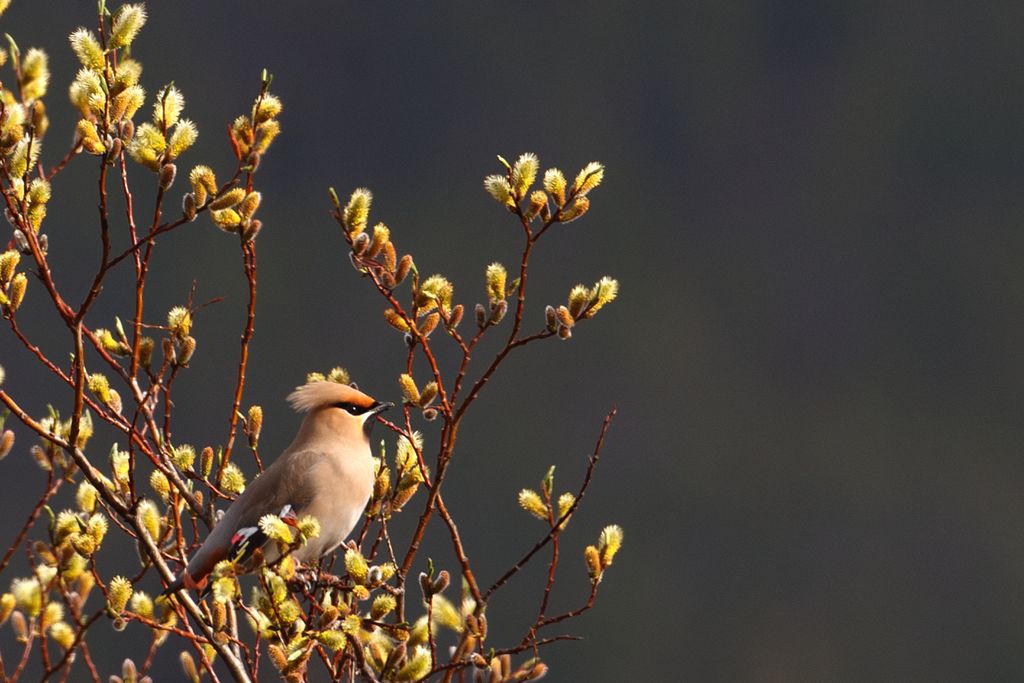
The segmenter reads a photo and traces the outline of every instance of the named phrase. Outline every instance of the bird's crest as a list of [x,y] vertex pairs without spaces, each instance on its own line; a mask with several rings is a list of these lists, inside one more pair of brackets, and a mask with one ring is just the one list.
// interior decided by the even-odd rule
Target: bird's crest
[[319,407],[343,402],[366,408],[370,407],[376,402],[371,397],[350,386],[330,381],[317,381],[297,387],[289,396],[288,400],[293,409],[299,412],[308,412]]

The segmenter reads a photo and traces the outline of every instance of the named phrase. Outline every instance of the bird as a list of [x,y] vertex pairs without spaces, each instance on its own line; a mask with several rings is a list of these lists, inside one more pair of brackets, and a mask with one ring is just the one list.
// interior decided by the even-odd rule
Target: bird
[[233,501],[181,574],[163,592],[166,596],[183,588],[201,591],[206,585],[209,574],[220,560],[231,559],[243,573],[257,570],[260,550],[263,562],[269,564],[280,558],[278,547],[260,528],[259,521],[264,515],[275,514],[290,524],[307,515],[317,518],[321,532],[291,553],[299,562],[308,562],[329,554],[342,543],[358,522],[372,494],[375,474],[368,437],[377,415],[394,404],[376,400],[352,386],[330,381],[314,381],[298,387],[287,399],[294,410],[307,413],[295,438],[282,454]]

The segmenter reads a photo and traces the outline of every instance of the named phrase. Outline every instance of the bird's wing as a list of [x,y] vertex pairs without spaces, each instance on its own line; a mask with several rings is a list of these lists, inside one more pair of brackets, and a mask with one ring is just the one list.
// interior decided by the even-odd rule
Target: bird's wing
[[295,514],[301,516],[303,510],[309,506],[311,490],[309,483],[312,468],[324,457],[317,451],[291,451],[284,453],[262,474],[254,479],[234,502],[192,558],[185,573],[189,578],[184,585],[201,584],[217,562],[227,558],[251,559],[255,549],[267,547],[267,537],[259,528],[259,519],[267,514],[278,514],[287,507]]
[[[238,528],[231,537],[231,543],[226,556],[232,563],[245,566],[255,553],[257,549],[263,548],[270,539],[257,523],[257,525]],[[287,523],[295,523],[298,518],[291,504],[286,504],[276,515]]]

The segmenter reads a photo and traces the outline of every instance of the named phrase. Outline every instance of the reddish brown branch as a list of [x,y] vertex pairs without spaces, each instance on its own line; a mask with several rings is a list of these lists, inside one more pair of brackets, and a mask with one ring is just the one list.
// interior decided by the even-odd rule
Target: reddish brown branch
[[217,475],[217,486],[221,487],[224,470],[230,459],[236,435],[239,410],[241,406],[246,378],[246,373],[250,342],[254,332],[257,278],[257,269],[255,243],[240,237],[243,257],[245,275],[248,283],[248,300],[246,325],[240,339],[241,346],[236,385],[229,421],[228,437]]
[[574,502],[545,536],[541,539],[521,558],[483,593],[484,602],[497,590],[503,586],[531,560],[534,555],[545,547],[559,532],[560,528],[569,518],[581,503],[590,484],[595,469],[600,457],[607,431],[617,411],[616,407],[612,408],[603,420],[597,441],[588,461],[588,466]]
[[63,478],[58,478],[54,481],[54,473],[52,467],[47,473],[47,484],[42,495],[16,537],[0,562],[0,572],[2,572],[9,562],[36,521],[49,500],[59,489],[63,482]]

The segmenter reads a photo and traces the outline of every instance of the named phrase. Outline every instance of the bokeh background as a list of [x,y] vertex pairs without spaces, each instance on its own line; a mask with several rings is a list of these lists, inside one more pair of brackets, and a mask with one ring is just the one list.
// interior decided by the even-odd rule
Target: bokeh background
[[[180,166],[208,162],[225,175],[232,164],[223,126],[250,106],[263,66],[273,72],[285,130],[257,175],[263,196],[258,315],[246,401],[265,406],[264,454],[285,447],[298,423],[282,399],[308,372],[344,364],[366,391],[396,400],[403,342],[380,319],[381,303],[350,267],[339,231],[329,218],[326,188],[370,187],[376,195],[372,219],[387,222],[400,249],[412,252],[422,270],[451,276],[459,301],[483,299],[482,270],[490,261],[517,262],[517,225],[480,189],[483,175],[500,171],[493,156],[531,151],[570,174],[594,158],[609,168],[588,216],[545,237],[534,261],[529,319],[539,325],[544,303],[560,302],[571,285],[611,274],[622,281],[621,297],[566,343],[551,342],[519,353],[489,387],[463,434],[446,495],[485,582],[506,567],[542,530],[515,506],[515,494],[557,464],[557,488],[576,488],[604,412],[619,407],[593,488],[567,534],[555,607],[574,607],[588,588],[580,553],[607,522],[625,526],[626,546],[605,578],[597,608],[565,629],[586,637],[548,649],[552,680],[839,681],[882,680],[1019,680],[1024,674],[1024,462],[1019,451],[1024,381],[1022,144],[1024,7],[1018,3],[836,2],[485,3],[203,2],[150,2],[150,20],[136,45],[148,93],[173,79],[202,135]],[[183,301],[194,278],[201,299],[226,297],[196,318],[199,352],[176,386],[176,439],[202,446],[224,441],[246,296],[236,243],[202,219],[158,243],[147,301],[152,323]],[[75,122],[63,91],[77,69],[63,36],[92,19],[94,2],[16,0],[1,22],[21,45],[47,48],[53,72],[47,162],[60,157]],[[78,301],[98,260],[91,161],[82,160],[59,178],[47,223],[57,281]],[[43,480],[26,451],[32,440],[21,429],[15,452],[1,463],[0,531],[11,537]],[[0,337],[8,389],[36,414],[68,400],[8,334]],[[497,643],[517,638],[540,596],[540,572],[520,577],[490,611]],[[49,352],[64,358],[67,338],[34,282],[21,318]],[[135,626],[119,637],[100,624],[96,658],[107,675],[131,649],[141,661],[148,635]],[[115,278],[96,306],[92,325],[107,326],[130,308]],[[134,572],[135,557],[130,549],[101,568],[109,574]],[[157,660],[157,681],[177,679],[176,650]],[[440,535],[427,549],[441,564],[451,559]],[[100,434],[92,446],[101,455],[114,437]],[[6,660],[13,645],[6,628],[0,639]]]

